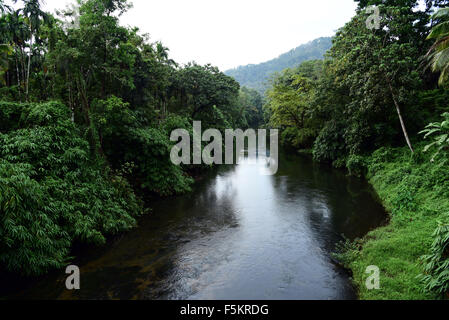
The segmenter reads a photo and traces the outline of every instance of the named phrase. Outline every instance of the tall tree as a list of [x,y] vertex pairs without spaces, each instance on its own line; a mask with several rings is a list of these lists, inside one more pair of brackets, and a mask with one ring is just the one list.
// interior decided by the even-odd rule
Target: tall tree
[[0,80],[3,84],[7,84],[3,76],[8,69],[9,68],[9,64],[8,59],[9,61],[9,56],[11,55],[12,51],[10,46],[6,44],[0,44]]
[[31,61],[33,54],[33,41],[37,40],[39,30],[43,22],[45,22],[48,20],[48,16],[45,12],[41,10],[41,5],[40,0],[23,0],[24,4],[24,8],[22,10],[23,14],[26,18],[26,21],[29,27],[30,36],[29,39],[29,45],[28,62],[26,71],[25,86],[25,91],[26,99],[29,100],[30,73],[31,65]]
[[11,10],[0,18],[0,22],[1,36],[3,37],[2,42],[9,43],[12,47],[14,51],[13,53],[15,65],[16,79],[19,97],[19,101],[21,98],[21,92],[25,83],[26,65],[26,43],[30,36],[28,26],[21,12],[21,8],[17,10]]
[[434,44],[429,51],[427,55],[431,62],[430,64],[433,71],[436,72],[441,72],[439,80],[439,84],[442,85],[449,80],[449,8],[444,8],[437,11],[432,17],[433,21],[437,21],[437,25],[433,28],[427,39],[432,39],[436,40]]
[[233,79],[220,72],[219,69],[210,65],[202,66],[194,63],[190,63],[178,72],[176,80],[181,92],[181,97],[180,102],[177,106],[179,112],[194,119],[203,121],[205,125],[215,125],[217,129],[223,126],[235,126],[238,124],[233,122],[239,118],[240,110],[237,106],[237,102],[240,85]]
[[[380,30],[369,30],[365,24],[367,16],[361,9],[355,18],[337,33],[330,54],[335,81],[334,85],[346,89],[351,99],[344,108],[347,119],[351,124],[344,134],[351,153],[358,153],[371,145],[376,136],[385,136],[380,130],[386,131],[385,125],[390,126],[391,110],[395,110],[405,140],[411,151],[414,151],[407,129],[404,113],[413,100],[415,92],[420,86],[420,79],[417,62],[422,54],[421,45],[424,41],[425,27],[415,19],[422,16],[415,11],[416,1],[404,1],[400,3],[394,2],[394,6],[380,6],[382,16]],[[379,125],[384,124],[384,129]]]
[[92,122],[90,111],[92,102],[96,99],[105,99],[108,95],[134,89],[134,84],[132,71],[135,59],[133,53],[137,50],[133,44],[129,42],[129,33],[127,29],[119,25],[118,17],[130,7],[125,0],[88,0],[79,2],[79,26],[64,31],[59,25],[59,38],[50,52],[47,61],[54,73],[54,81],[59,85],[64,84],[61,93],[67,99],[75,114],[77,105],[81,106],[81,112],[85,125],[89,127],[91,147],[100,154],[104,154],[101,144],[101,140]]

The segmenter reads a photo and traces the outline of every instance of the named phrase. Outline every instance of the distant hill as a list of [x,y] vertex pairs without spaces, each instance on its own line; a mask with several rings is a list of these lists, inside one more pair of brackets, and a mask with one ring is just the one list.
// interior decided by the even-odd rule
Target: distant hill
[[331,49],[332,41],[332,37],[322,37],[300,46],[272,60],[256,65],[252,64],[245,66],[241,66],[224,72],[226,74],[234,78],[243,86],[257,90],[263,95],[267,87],[267,81],[273,73],[281,71],[287,68],[291,68],[297,66],[305,61],[310,60],[322,59],[327,50]]

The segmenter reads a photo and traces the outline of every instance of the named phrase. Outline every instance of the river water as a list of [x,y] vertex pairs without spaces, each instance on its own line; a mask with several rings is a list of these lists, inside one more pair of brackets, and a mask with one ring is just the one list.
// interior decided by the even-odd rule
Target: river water
[[191,194],[151,202],[152,212],[139,221],[139,227],[108,244],[105,248],[86,250],[77,261],[81,271],[81,291],[65,291],[65,274],[61,272],[42,279],[12,296],[16,298],[61,299],[293,299],[355,299],[356,295],[347,274],[331,262],[330,254],[343,234],[350,239],[360,237],[381,224],[385,217],[384,209],[375,199],[371,187],[363,180],[346,176],[344,172],[314,163],[306,156],[280,154],[278,174],[272,176],[260,175],[261,166],[245,163],[231,167],[221,167],[197,183]]

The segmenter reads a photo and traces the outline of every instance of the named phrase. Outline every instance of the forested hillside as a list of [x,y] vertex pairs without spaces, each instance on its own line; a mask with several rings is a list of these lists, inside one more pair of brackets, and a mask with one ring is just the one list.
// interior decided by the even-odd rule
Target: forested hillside
[[268,86],[268,81],[273,74],[288,68],[292,68],[297,66],[303,62],[309,60],[322,59],[327,50],[331,47],[331,38],[327,37],[323,37],[302,45],[272,60],[260,64],[254,65],[241,66],[231,70],[225,71],[226,74],[234,78],[243,86],[257,90],[257,91],[263,95]]
[[203,128],[257,127],[262,121],[262,99],[257,92],[244,88],[211,65],[202,66],[194,63],[182,66],[169,58],[169,50],[160,43],[152,43],[136,28],[122,27],[118,18],[131,7],[127,0],[82,0],[79,7],[61,13],[56,17],[42,10],[39,0],[23,0],[11,8],[0,1],[0,221],[0,268],[27,275],[41,274],[67,265],[73,243],[103,244],[108,236],[128,230],[136,225],[136,218],[145,212],[142,199],[151,195],[164,196],[188,192],[193,182],[191,175],[206,170],[207,166],[185,167],[175,166],[170,160],[170,151],[175,142],[170,142],[170,133],[177,128],[192,130],[192,120],[202,121]]

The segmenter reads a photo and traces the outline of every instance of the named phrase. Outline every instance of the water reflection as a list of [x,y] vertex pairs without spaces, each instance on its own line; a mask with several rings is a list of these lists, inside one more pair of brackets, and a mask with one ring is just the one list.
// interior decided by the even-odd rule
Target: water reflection
[[[280,154],[278,173],[274,176],[260,175],[263,164],[251,165],[244,161],[236,167],[223,167],[198,184],[193,194],[152,202],[153,213],[141,220],[139,228],[127,234],[103,250],[87,254],[78,261],[81,268],[81,290],[74,292],[64,290],[64,274],[51,276],[15,296],[31,298],[88,299],[348,299],[355,298],[354,292],[345,274],[330,262],[329,253],[343,234],[351,238],[363,235],[371,228],[380,224],[384,216],[382,207],[373,200],[370,187],[361,180],[346,177],[344,173],[314,164],[309,158],[297,156],[287,156]],[[250,159],[256,155],[249,154]]]

